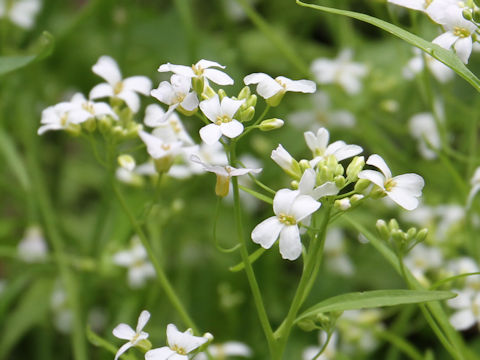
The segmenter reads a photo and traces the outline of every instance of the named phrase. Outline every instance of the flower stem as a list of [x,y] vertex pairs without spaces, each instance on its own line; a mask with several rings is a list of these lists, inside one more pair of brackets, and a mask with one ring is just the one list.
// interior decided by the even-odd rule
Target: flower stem
[[326,229],[328,225],[332,206],[329,202],[326,202],[322,205],[325,211],[320,226],[320,230],[314,238],[311,248],[308,252],[303,273],[302,274],[297,290],[295,294],[287,316],[275,333],[275,338],[279,340],[280,348],[278,359],[280,360],[284,350],[294,322],[300,308],[311,289],[312,280],[310,279],[317,274],[318,268],[316,269],[318,259],[322,251],[326,233]]
[[173,288],[156,257],[152,248],[145,234],[137,220],[131,211],[125,199],[115,183],[112,183],[114,192],[118,200],[136,233],[140,239],[142,244],[147,252],[148,256],[154,267],[158,281],[165,292],[167,297],[180,316],[185,325],[191,328],[196,333],[198,333],[198,329],[188,314]]
[[[252,293],[261,325],[266,337],[270,352],[273,357],[276,351],[276,345],[272,329],[264,305],[260,290],[252,266],[250,262],[245,239],[243,233],[243,227],[240,202],[238,181],[237,177],[231,177],[234,200],[234,211],[238,244],[241,244],[240,251],[246,274]],[[230,159],[232,165],[235,165],[236,159],[235,144],[232,140],[231,146],[229,147]]]

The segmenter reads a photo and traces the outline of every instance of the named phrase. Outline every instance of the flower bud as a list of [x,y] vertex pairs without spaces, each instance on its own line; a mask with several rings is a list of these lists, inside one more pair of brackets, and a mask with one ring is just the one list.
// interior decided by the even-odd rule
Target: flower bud
[[239,100],[246,99],[251,95],[251,91],[249,87],[250,86],[246,86],[242,88],[237,97]]
[[335,184],[338,189],[342,189],[345,186],[346,180],[343,176],[339,175],[337,176],[335,176],[334,180]]
[[357,180],[358,178],[358,173],[363,170],[364,164],[365,166],[365,161],[363,156],[355,156],[348,166],[346,171],[347,177],[347,182],[353,182]]
[[379,233],[381,238],[385,241],[387,241],[390,237],[390,231],[388,228],[387,224],[384,220],[380,219],[378,221],[377,219],[376,226],[377,230]]
[[350,199],[352,206],[354,206],[358,204],[364,197],[364,195],[358,194],[354,194],[354,195],[350,197]]
[[145,352],[149,351],[152,347],[152,346],[151,342],[147,339],[143,339],[141,340],[135,344],[135,348],[136,347],[142,350],[141,351]]
[[345,211],[351,208],[351,203],[349,198],[342,198],[344,199],[337,200],[334,202],[334,206],[335,208],[340,210]]
[[246,103],[247,106],[251,106],[255,107],[257,102],[257,97],[254,93],[253,95],[250,95],[247,100]]
[[268,119],[261,122],[259,126],[260,130],[263,131],[269,131],[274,130],[280,128],[284,125],[284,121],[280,119],[274,118],[270,119]]
[[473,18],[473,12],[472,10],[468,8],[464,8],[462,11],[462,14],[463,18],[469,21],[471,21]]
[[[478,23],[480,22],[480,10],[477,8],[475,8],[472,13],[472,17],[475,22]],[[480,2],[480,1],[476,0],[478,2]],[[478,4],[477,6],[479,6]]]
[[300,160],[299,164],[302,171],[302,173],[307,169],[311,168],[310,162],[308,160],[304,159]]
[[271,156],[272,160],[278,164],[287,174],[295,179],[299,180],[302,176],[302,172],[298,162],[284,149],[282,145],[279,145],[276,150],[272,150]]
[[390,231],[399,230],[399,225],[396,219],[391,219],[388,224]]
[[198,94],[202,94],[204,90],[205,84],[204,77],[202,76],[200,77],[196,77],[192,78],[192,87],[194,91]]
[[359,179],[356,183],[354,189],[357,193],[360,193],[367,189],[369,186],[371,184],[369,180],[365,179]]
[[95,131],[97,126],[96,125],[96,119],[93,117],[86,120],[86,121],[82,123],[82,127],[89,132],[93,132]]
[[112,118],[108,116],[104,116],[98,119],[98,123],[97,125],[100,132],[100,133],[104,134],[108,133],[111,129],[113,124]]
[[407,241],[411,241],[412,240],[416,237],[417,231],[417,229],[413,227],[409,228],[406,234]]
[[424,228],[419,231],[418,232],[416,236],[416,241],[417,243],[422,242],[425,240],[428,233],[428,229],[426,228]]
[[255,108],[253,107],[249,107],[242,110],[241,108],[237,113],[236,118],[236,119],[240,121],[241,122],[247,122],[251,120],[254,116],[255,112]]
[[206,86],[201,94],[201,98],[205,100],[213,97],[217,94],[216,93],[210,86]]
[[136,162],[135,164],[135,160],[131,155],[127,154],[123,154],[119,156],[118,155],[117,161],[120,167],[121,167],[131,172],[135,168]]
[[292,180],[290,184],[291,188],[295,190],[297,190],[299,185],[299,182],[296,180]]
[[222,89],[219,89],[218,92],[217,91],[220,101],[225,97],[227,96],[226,92]]

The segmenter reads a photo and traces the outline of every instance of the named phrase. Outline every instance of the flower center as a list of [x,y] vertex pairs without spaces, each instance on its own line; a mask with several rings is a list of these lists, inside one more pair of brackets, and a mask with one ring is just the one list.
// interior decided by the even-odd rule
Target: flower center
[[167,151],[171,150],[171,145],[169,144],[162,144],[161,147],[163,150]]
[[179,124],[178,121],[174,120],[171,120],[170,123],[170,125],[173,131],[178,134],[179,133],[181,133],[182,129]]
[[123,89],[123,83],[121,82],[117,82],[119,83],[115,84],[114,89],[113,87],[114,95],[118,95]]
[[200,66],[192,65],[192,69],[195,75],[199,76],[197,77],[203,76],[204,69]]
[[223,123],[227,123],[232,121],[232,118],[230,116],[226,115],[220,115],[222,116],[217,116],[215,123],[217,125],[221,125]]
[[183,102],[184,98],[185,100],[186,94],[184,93],[176,93],[174,99],[173,98],[173,103],[175,104]]
[[286,225],[296,225],[296,220],[293,216],[289,215],[288,215],[281,213],[278,217],[280,222]]
[[64,113],[64,115],[63,113],[60,119],[60,123],[62,126],[66,126],[67,125],[68,117],[68,113]]
[[138,339],[138,338],[140,334],[138,333],[136,333],[132,338],[130,341],[132,344],[135,344]]
[[173,347],[171,347],[172,350],[181,355],[185,355],[187,354],[186,350],[181,347],[177,346],[178,345],[173,345]]
[[286,90],[286,84],[277,78],[275,80],[279,85],[283,87],[284,90]]
[[431,4],[433,0],[425,0],[425,4],[424,7],[425,9]]
[[94,115],[94,109],[93,105],[89,102],[86,102],[82,103],[82,108],[91,114]]
[[453,33],[454,35],[461,38],[466,38],[470,36],[471,34],[469,30],[468,29],[456,26],[455,28],[454,26]]
[[386,191],[392,191],[392,189],[396,186],[396,182],[392,179],[388,179],[385,183],[384,186]]

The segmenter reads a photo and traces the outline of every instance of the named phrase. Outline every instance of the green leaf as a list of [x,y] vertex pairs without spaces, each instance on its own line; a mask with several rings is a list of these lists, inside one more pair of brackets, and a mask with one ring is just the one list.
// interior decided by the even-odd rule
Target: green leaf
[[418,303],[448,299],[457,296],[454,293],[446,291],[405,290],[401,289],[399,290],[380,290],[361,292],[348,293],[332,297],[321,302],[308,309],[297,317],[297,321],[322,313],[334,311],[340,311],[369,308],[375,308],[379,307]]
[[54,41],[53,37],[49,32],[43,32],[36,45],[37,48],[33,55],[4,56],[0,56],[0,76],[4,75],[33,63],[41,60],[50,55],[53,50],[54,45]]
[[[16,146],[9,135],[2,129],[0,129],[0,151],[3,155],[6,163],[10,168],[12,172],[16,177],[19,183],[24,191],[28,191],[30,188],[30,183],[27,170],[25,165],[24,160],[18,151]],[[1,59],[0,61],[0,69],[1,67]]]
[[477,78],[454,53],[428,41],[401,28],[392,24],[374,17],[361,13],[305,3],[299,0],[295,0],[298,5],[329,13],[341,15],[349,17],[368,23],[384,30],[414,46],[419,48],[441,62],[448,66],[473,86],[478,91],[480,91],[480,79]]
[[42,279],[36,281],[22,296],[16,307],[9,314],[3,324],[0,340],[0,359],[4,359],[8,355],[10,351],[25,334],[30,329],[44,320],[49,310],[50,304],[50,295],[53,285],[53,281],[48,279]]

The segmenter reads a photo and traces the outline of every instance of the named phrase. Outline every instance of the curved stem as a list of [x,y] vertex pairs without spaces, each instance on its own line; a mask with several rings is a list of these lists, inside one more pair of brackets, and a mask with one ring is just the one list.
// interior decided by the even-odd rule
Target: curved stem
[[123,209],[146,251],[150,260],[155,268],[157,279],[174,308],[176,309],[185,325],[193,329],[194,333],[198,333],[198,329],[188,314],[173,288],[161,266],[154,254],[154,252],[145,234],[137,220],[131,211],[123,196],[115,183],[112,185],[116,196]]
[[270,109],[270,105],[267,104],[267,105],[262,113],[254,123],[246,128],[244,132],[236,138],[236,141],[240,140],[240,139],[246,135],[251,131],[256,128],[259,123],[263,120]]

